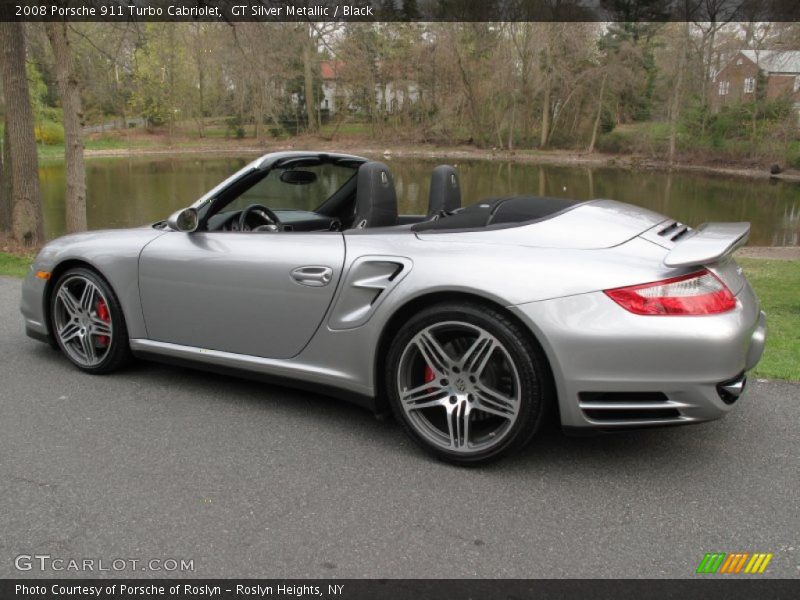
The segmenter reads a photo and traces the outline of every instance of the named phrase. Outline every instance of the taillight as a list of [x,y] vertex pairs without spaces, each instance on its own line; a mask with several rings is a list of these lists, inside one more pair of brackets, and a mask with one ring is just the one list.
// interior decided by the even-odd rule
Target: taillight
[[633,313],[643,315],[705,315],[726,312],[736,307],[736,299],[726,285],[710,271],[704,269],[701,271],[660,281],[604,291],[608,296],[625,309]]

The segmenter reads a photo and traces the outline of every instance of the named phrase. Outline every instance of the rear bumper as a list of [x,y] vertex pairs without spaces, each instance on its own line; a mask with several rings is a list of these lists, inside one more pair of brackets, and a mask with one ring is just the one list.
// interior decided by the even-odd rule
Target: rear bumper
[[724,399],[718,385],[735,383],[757,364],[763,352],[766,336],[766,319],[752,290],[747,283],[737,296],[737,308],[724,314],[695,317],[659,317],[635,315],[624,310],[601,292],[520,305],[511,309],[530,327],[542,344],[552,366],[558,395],[562,425],[566,428],[611,429],[686,424],[717,419],[728,413],[742,394]]

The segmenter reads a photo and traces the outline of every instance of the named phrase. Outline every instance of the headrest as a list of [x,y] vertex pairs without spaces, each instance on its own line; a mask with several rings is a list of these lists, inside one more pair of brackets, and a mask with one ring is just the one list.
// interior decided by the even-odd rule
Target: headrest
[[449,165],[440,165],[433,169],[430,187],[429,198],[428,217],[450,212],[461,208],[461,194],[459,181],[457,172],[455,168]]
[[393,226],[397,224],[398,210],[396,193],[391,173],[385,164],[371,161],[363,164],[359,167],[357,179],[355,219],[353,223],[353,228],[367,228]]

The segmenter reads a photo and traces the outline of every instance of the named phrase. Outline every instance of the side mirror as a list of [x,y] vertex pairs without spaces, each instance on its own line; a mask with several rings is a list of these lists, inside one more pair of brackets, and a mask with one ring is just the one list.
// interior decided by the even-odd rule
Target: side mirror
[[170,216],[167,220],[167,224],[171,229],[182,232],[192,232],[196,230],[198,226],[198,214],[196,209],[192,207],[188,207],[177,211]]

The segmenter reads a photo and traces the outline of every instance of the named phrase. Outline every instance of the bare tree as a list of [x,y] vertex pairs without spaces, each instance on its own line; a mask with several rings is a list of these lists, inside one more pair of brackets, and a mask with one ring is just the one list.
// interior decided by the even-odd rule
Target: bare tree
[[53,53],[58,87],[62,105],[65,137],[66,187],[65,205],[66,217],[66,228],[69,233],[87,230],[86,203],[86,188],[83,134],[83,114],[80,85],[75,69],[72,48],[69,40],[66,22],[49,22],[44,25]]
[[677,132],[685,75],[688,51],[688,47],[691,42],[690,24],[688,20],[682,25],[684,32],[684,42],[680,47],[680,51],[673,88],[669,114],[669,141],[668,160],[671,165],[674,161],[677,148]]
[[553,82],[553,33],[553,24],[548,23],[544,25],[544,43],[542,68],[543,76],[543,93],[541,119],[540,144],[540,149],[547,146],[550,134],[551,106],[551,101]]
[[[0,156],[0,232],[8,234],[11,230],[11,216],[12,212],[11,199],[11,182],[10,155],[8,145],[8,125],[5,123],[2,145],[2,153]],[[4,124],[6,120],[4,117]]]
[[[10,160],[11,198],[11,232],[14,239],[23,246],[34,247],[43,242],[43,223],[38,174],[38,160],[34,129],[34,121],[26,72],[24,31],[22,23],[0,22],[0,74],[4,87],[6,110],[6,128]],[[7,17],[11,7],[5,4],[0,10],[0,16]]]
[[603,75],[599,93],[597,110],[593,127],[590,143],[587,150],[591,154],[594,150],[597,139],[600,124],[603,108],[605,90],[608,77],[608,70]]
[[314,84],[314,72],[318,65],[318,53],[316,29],[314,23],[309,23],[307,37],[303,46],[303,67],[304,89],[305,104],[308,123],[307,127],[310,132],[316,132],[319,128],[315,103]]

